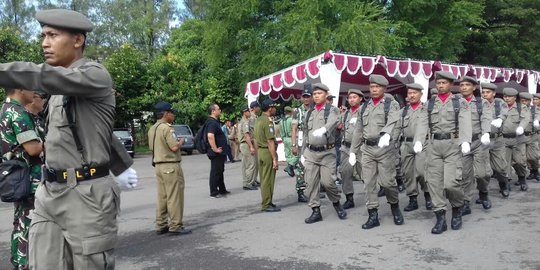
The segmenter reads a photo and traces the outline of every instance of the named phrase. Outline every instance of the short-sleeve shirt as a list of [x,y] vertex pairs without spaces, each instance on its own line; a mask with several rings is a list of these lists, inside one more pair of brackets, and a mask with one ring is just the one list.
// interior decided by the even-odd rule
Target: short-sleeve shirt
[[[209,117],[207,121],[206,132],[214,134],[215,141],[216,145],[217,148],[222,147],[224,150],[227,144],[227,139],[223,131],[219,122],[215,119],[211,117]],[[207,154],[211,156],[214,156],[219,155],[214,152],[208,146]],[[221,153],[224,154],[224,152]]]
[[[8,99],[2,106],[1,114],[0,127],[1,145],[2,153],[5,154],[9,152],[18,146],[31,141],[40,139],[39,134],[32,117],[18,101]],[[32,157],[27,154],[22,147],[15,149],[15,157],[25,161],[30,165],[30,174],[33,179],[39,180],[41,177],[41,159],[38,157]],[[34,181],[37,182],[33,185],[32,190],[34,193],[37,186],[38,181]]]
[[162,120],[158,120],[149,130],[148,134],[149,148],[153,151],[154,155],[154,163],[166,162],[170,162],[181,161],[181,151],[174,152],[170,149],[178,144],[177,138],[174,132],[174,128],[168,123]]
[[249,119],[243,117],[239,123],[238,126],[239,132],[237,133],[238,139],[238,141],[241,143],[246,143],[244,135],[245,133],[249,133],[250,131]]
[[268,146],[268,140],[275,139],[275,128],[273,122],[267,116],[263,114],[256,119],[255,126],[254,135],[256,143],[257,143],[258,147],[263,148],[267,148]]

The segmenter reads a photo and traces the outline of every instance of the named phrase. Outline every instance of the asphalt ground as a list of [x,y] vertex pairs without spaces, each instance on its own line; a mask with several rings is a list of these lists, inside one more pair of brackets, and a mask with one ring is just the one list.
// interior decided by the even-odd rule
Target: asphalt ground
[[[513,190],[509,199],[503,199],[498,193],[498,185],[494,179],[490,184],[490,195],[493,205],[492,209],[484,210],[480,205],[472,204],[472,215],[465,216],[463,229],[456,231],[450,229],[441,235],[432,235],[430,231],[435,221],[434,213],[425,209],[423,198],[419,197],[420,209],[412,212],[404,212],[405,224],[401,226],[394,226],[389,206],[382,197],[379,215],[381,226],[370,230],[362,230],[361,225],[368,219],[362,182],[354,182],[356,208],[348,210],[348,220],[339,220],[328,199],[323,199],[321,209],[324,221],[308,225],[303,220],[310,215],[311,211],[306,204],[297,203],[294,188],[295,180],[284,173],[281,166],[277,176],[273,202],[283,209],[279,213],[260,213],[260,191],[242,191],[241,162],[226,164],[225,181],[231,194],[224,198],[210,199],[208,183],[209,162],[205,155],[183,156],[182,165],[186,181],[184,224],[194,232],[187,236],[156,235],[154,231],[156,191],[155,179],[149,156],[136,157],[134,167],[138,172],[140,183],[134,190],[123,192],[121,196],[121,214],[119,218],[119,240],[116,250],[116,269],[136,270],[141,269],[540,269],[540,182],[529,181],[529,192],[524,192]],[[9,240],[12,224],[13,206],[0,202],[0,269],[11,269],[9,262]],[[401,192],[399,206],[404,207],[409,199]],[[451,216],[447,213],[448,222]]]

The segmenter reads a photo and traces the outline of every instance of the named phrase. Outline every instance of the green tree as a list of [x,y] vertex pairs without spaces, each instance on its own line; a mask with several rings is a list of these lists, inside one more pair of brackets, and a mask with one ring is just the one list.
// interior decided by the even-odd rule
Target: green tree
[[35,7],[33,3],[28,1],[22,0],[6,0],[1,2],[0,3],[0,26],[11,27],[18,30],[23,37],[28,38],[35,34],[36,30],[32,28],[37,27],[37,23],[33,23],[34,21],[33,16],[35,12]]

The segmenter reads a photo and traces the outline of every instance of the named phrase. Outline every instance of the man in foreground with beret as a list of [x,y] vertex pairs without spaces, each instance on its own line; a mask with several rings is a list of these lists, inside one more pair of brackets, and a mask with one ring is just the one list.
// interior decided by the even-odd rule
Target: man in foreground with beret
[[353,165],[357,163],[356,153],[359,149],[362,153],[361,163],[362,165],[362,178],[365,182],[366,200],[366,204],[369,216],[367,222],[361,226],[364,229],[370,229],[380,225],[378,217],[379,200],[377,194],[377,183],[383,188],[388,202],[390,204],[394,222],[395,225],[402,225],[404,221],[399,205],[399,193],[395,175],[396,175],[395,162],[395,149],[391,142],[391,137],[394,133],[394,129],[399,118],[399,104],[392,97],[385,97],[385,92],[389,81],[383,76],[374,74],[369,77],[370,84],[369,88],[371,99],[365,102],[360,111],[359,120],[352,141],[349,157],[349,164]]
[[523,92],[519,94],[519,95],[522,106],[530,108],[531,117],[530,121],[524,129],[524,140],[526,152],[526,159],[528,166],[530,169],[530,175],[526,178],[530,180],[534,179],[540,181],[540,176],[538,170],[538,166],[539,150],[538,145],[537,130],[540,126],[539,121],[540,116],[540,112],[532,103],[533,95],[527,92]]
[[472,137],[471,115],[470,108],[465,99],[455,96],[451,92],[451,88],[456,77],[452,73],[444,71],[439,71],[435,75],[438,92],[437,96],[432,96],[422,108],[420,120],[415,133],[413,150],[417,153],[422,152],[424,143],[427,138],[426,156],[425,175],[433,202],[437,222],[430,232],[434,234],[440,234],[447,230],[446,215],[446,198],[448,198],[452,208],[451,228],[458,231],[462,226],[462,209],[464,202],[464,193],[461,185],[462,173],[462,154],[470,153],[470,145]]
[[52,95],[49,101],[47,141],[45,145],[46,154],[43,175],[44,180],[36,192],[35,208],[30,229],[30,269],[114,269],[114,250],[116,243],[118,226],[116,218],[119,210],[119,188],[108,172],[112,171],[120,185],[129,188],[136,185],[137,179],[135,171],[129,168],[133,162],[119,140],[115,139],[112,131],[115,112],[115,99],[112,87],[112,80],[106,69],[101,65],[82,57],[87,33],[93,29],[92,23],[83,15],[74,11],[60,9],[37,11],[36,18],[42,26],[42,45],[46,63],[39,65],[23,62],[0,64],[0,86],[7,88],[21,88],[45,92]]

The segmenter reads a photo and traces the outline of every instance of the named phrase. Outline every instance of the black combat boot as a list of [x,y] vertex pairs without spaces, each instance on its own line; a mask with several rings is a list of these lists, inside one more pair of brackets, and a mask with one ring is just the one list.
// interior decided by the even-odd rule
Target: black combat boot
[[471,214],[472,212],[470,206],[470,202],[468,201],[464,201],[464,204],[462,208],[462,216]]
[[519,177],[518,175],[518,182],[520,186],[520,188],[522,191],[526,191],[528,190],[528,186],[525,180],[525,177]]
[[295,175],[294,169],[293,166],[289,165],[287,165],[284,170],[290,177],[294,177]]
[[500,192],[503,198],[508,198],[510,193],[508,182],[502,182],[504,183],[499,182]]
[[318,207],[313,207],[312,209],[312,213],[309,217],[305,219],[305,223],[310,224],[317,222],[322,221],[322,216],[320,212],[320,208]]
[[337,214],[340,220],[341,219],[346,219],[347,215],[346,211],[343,208],[339,201],[335,203],[333,203],[334,210],[335,209]]
[[406,189],[404,184],[403,179],[402,177],[397,177],[396,175],[396,181],[398,186],[398,190],[400,193],[404,191]]
[[530,170],[530,172],[529,177],[528,175],[526,179],[528,180],[532,180],[535,179],[535,181],[538,177],[538,170]]
[[404,219],[401,212],[399,208],[399,204],[397,203],[393,204],[391,204],[391,210],[393,217],[395,225],[401,225],[404,223]]
[[435,226],[432,228],[431,233],[434,234],[440,234],[447,230],[446,216],[446,211],[444,210],[440,210],[435,212],[436,218],[437,220]]
[[383,197],[385,196],[385,192],[383,187],[380,187],[380,188],[377,195],[379,197]]
[[419,207],[418,208],[417,196],[410,196],[409,199],[409,203],[404,209],[404,211],[408,212],[413,211],[418,209]]
[[355,206],[353,196],[353,194],[347,194],[346,197],[346,201],[343,205],[343,208],[346,209],[354,208]]
[[380,226],[380,224],[378,218],[378,213],[376,208],[372,209],[368,209],[368,213],[369,215],[368,219],[366,223],[362,225],[362,229],[370,229],[375,227]]
[[307,196],[306,196],[302,190],[300,190],[296,193],[298,193],[298,202],[305,203],[307,203],[309,200]]
[[490,209],[492,206],[491,202],[488,197],[488,193],[486,192],[480,192],[479,197],[480,195],[480,200],[482,200],[482,207],[485,209]]
[[460,207],[454,207],[453,206],[452,211],[451,227],[453,230],[457,230],[461,229],[462,225],[462,208]]
[[427,210],[431,210],[433,209],[433,205],[431,197],[429,192],[424,192],[424,195],[426,204],[426,208]]

